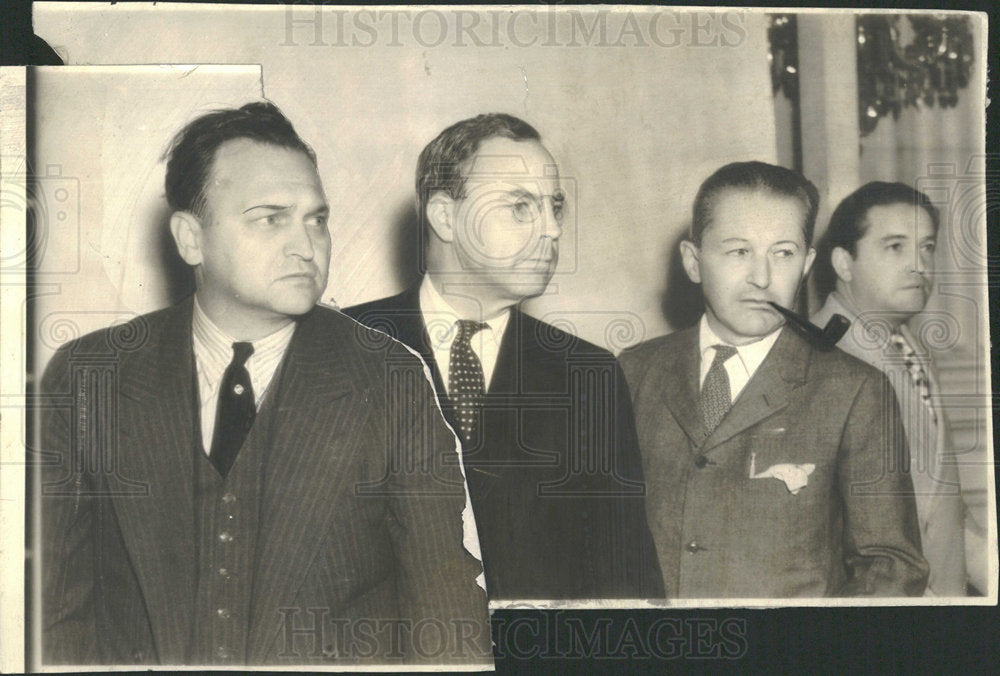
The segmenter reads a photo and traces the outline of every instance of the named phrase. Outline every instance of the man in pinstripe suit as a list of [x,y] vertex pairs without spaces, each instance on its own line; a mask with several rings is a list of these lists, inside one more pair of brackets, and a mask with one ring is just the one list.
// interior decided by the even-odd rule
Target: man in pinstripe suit
[[420,362],[397,343],[315,304],[326,285],[330,248],[326,202],[313,153],[273,104],[255,103],[204,115],[185,126],[170,148],[166,182],[171,231],[181,257],[193,267],[197,290],[192,298],[113,329],[93,333],[67,344],[54,357],[43,378],[43,465],[38,493],[41,516],[43,661],[47,664],[206,664],[211,665],[327,663],[489,662],[490,642],[485,592],[476,582],[482,566],[463,545],[464,487],[454,437],[438,413]]

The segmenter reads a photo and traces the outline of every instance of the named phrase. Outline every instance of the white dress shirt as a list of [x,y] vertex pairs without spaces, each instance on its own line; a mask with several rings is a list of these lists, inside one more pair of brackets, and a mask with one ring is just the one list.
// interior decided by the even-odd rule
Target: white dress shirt
[[[419,292],[419,305],[431,348],[446,390],[449,386],[450,351],[457,334],[457,323],[460,317],[436,289],[428,274],[424,276]],[[479,359],[483,368],[484,386],[488,391],[498,356],[504,332],[510,318],[510,310],[506,309],[498,315],[484,321],[488,327],[473,335],[470,342],[473,351]]]
[[[780,333],[782,326],[776,330],[752,344],[733,346],[737,351],[736,355],[724,362],[730,385],[730,401],[734,402],[770,352]],[[708,323],[707,318],[704,314],[701,319],[699,328],[700,372],[699,389],[704,382],[715,356],[714,344],[729,344],[717,336]]]
[[[195,296],[192,326],[193,340],[200,404],[202,447],[206,455],[210,454],[213,431],[215,426],[219,389],[225,371],[233,357],[232,344],[237,341],[222,330],[203,312]],[[249,374],[255,397],[255,405],[259,407],[291,340],[296,324],[291,323],[266,337],[251,342],[254,351],[245,364]]]

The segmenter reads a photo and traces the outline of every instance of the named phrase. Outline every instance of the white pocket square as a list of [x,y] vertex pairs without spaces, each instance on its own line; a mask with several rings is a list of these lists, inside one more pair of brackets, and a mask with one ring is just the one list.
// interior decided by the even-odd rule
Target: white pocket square
[[773,465],[760,473],[756,473],[755,466],[755,457],[751,456],[750,479],[774,478],[782,480],[791,494],[796,496],[802,488],[808,484],[808,477],[815,469],[815,464],[811,463],[801,464],[784,463]]

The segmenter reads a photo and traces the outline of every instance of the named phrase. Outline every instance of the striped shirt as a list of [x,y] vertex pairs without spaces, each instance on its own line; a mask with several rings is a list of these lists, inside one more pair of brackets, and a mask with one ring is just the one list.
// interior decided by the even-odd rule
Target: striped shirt
[[[202,445],[203,451],[209,455],[215,423],[219,389],[225,371],[233,357],[232,344],[237,341],[222,330],[203,312],[195,296],[192,326],[194,351],[199,393]],[[267,336],[252,342],[254,352],[246,363],[258,408],[288,347],[296,326],[295,322],[290,322],[286,326]]]

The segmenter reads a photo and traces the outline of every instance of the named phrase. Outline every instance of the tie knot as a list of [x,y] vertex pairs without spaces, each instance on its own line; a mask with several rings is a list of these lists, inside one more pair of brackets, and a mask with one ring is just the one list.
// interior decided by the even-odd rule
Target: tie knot
[[890,335],[890,343],[895,349],[904,354],[910,351],[908,343],[903,335],[898,330],[894,330]]
[[462,343],[466,343],[478,332],[486,328],[487,324],[470,320],[460,320],[457,321],[458,327],[458,333],[456,337],[456,342]]
[[253,345],[248,342],[234,342],[232,346],[234,354],[233,355],[232,363],[241,366],[245,364],[254,351]]
[[717,344],[712,347],[715,349],[715,356],[712,364],[721,364],[737,353],[737,349],[733,346],[722,344]]

